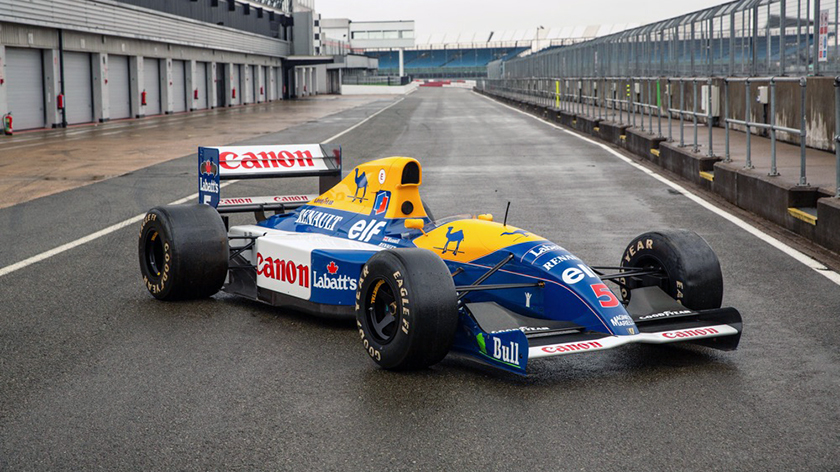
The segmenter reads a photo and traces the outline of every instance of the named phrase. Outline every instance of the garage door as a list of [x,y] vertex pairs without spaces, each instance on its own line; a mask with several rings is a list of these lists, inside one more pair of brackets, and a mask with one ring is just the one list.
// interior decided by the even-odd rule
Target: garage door
[[256,103],[258,100],[258,82],[257,69],[255,65],[250,65],[250,76],[251,84],[250,88],[251,98],[250,103]]
[[71,124],[92,122],[94,118],[93,111],[93,99],[91,67],[91,58],[89,53],[71,52],[64,52],[65,86],[65,102],[67,122]]
[[257,89],[257,66],[247,66],[250,70],[250,74],[248,76],[248,80],[252,81],[248,85],[248,103],[255,103],[257,100],[256,87]]
[[226,95],[226,87],[227,79],[224,72],[225,68],[222,63],[217,63],[216,72],[216,81],[217,107],[224,107],[229,105],[229,101]]
[[207,83],[207,68],[208,64],[203,62],[197,62],[196,65],[195,82],[194,86],[198,91],[198,99],[195,105],[197,109],[204,109],[208,108]]
[[148,116],[153,115],[157,115],[161,113],[160,93],[160,63],[159,59],[153,58],[144,58],[144,88],[146,92],[146,107],[145,114]]
[[233,70],[233,80],[232,84],[236,91],[236,97],[231,99],[231,105],[237,105],[241,103],[241,98],[242,90],[240,78],[240,65],[234,64],[232,68]]
[[283,99],[283,67],[274,67],[274,86],[277,87],[277,95],[274,96],[279,99]]
[[46,125],[43,86],[42,61],[41,49],[6,48],[6,70],[9,90],[7,92],[9,111],[12,111],[14,130],[41,128]]
[[263,67],[264,74],[263,99],[268,102],[272,96],[271,79],[271,67]]
[[128,118],[131,116],[130,95],[129,61],[127,56],[115,55],[110,55],[108,62],[108,87],[110,110],[110,118],[115,119]]
[[185,69],[185,61],[177,60],[172,60],[172,85],[173,107],[173,112],[181,112],[186,111],[186,92]]

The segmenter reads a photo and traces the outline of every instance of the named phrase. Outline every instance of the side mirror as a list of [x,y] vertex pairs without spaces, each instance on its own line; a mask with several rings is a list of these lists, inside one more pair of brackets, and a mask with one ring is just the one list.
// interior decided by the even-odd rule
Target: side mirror
[[422,231],[424,227],[424,220],[417,218],[409,218],[404,220],[404,224],[406,228],[411,229],[418,229]]

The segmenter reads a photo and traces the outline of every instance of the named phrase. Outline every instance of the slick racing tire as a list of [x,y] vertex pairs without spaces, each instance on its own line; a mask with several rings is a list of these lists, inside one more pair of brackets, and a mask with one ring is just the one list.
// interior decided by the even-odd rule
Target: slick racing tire
[[456,331],[458,314],[456,293],[453,279],[447,267],[440,257],[425,249],[407,248],[380,251],[370,258],[362,270],[356,297],[357,325],[362,343],[368,354],[382,368],[393,370],[423,369],[439,362],[445,357],[452,345]]
[[695,310],[721,308],[723,292],[723,282],[719,261],[715,253],[705,240],[693,231],[685,230],[665,230],[645,233],[634,239],[625,249],[621,262],[621,266],[659,269],[664,273],[664,277],[630,277],[624,280],[625,286],[620,291],[625,302],[629,301],[628,289],[656,285],[660,286],[666,293],[686,307]]
[[140,268],[144,283],[149,291],[155,298],[167,301],[205,298],[217,293],[224,283],[228,268],[229,247],[225,226],[218,212],[208,205],[192,204],[156,207],[149,211],[143,221],[140,232],[138,250]]

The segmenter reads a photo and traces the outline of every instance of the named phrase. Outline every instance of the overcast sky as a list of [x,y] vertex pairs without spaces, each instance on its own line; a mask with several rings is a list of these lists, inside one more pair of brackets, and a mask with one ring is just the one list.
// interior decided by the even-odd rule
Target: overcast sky
[[501,1],[497,0],[470,1],[464,0],[423,0],[417,1],[395,0],[315,0],[315,10],[324,18],[348,18],[353,21],[415,20],[416,37],[421,40],[432,34],[466,32],[481,32],[536,29],[539,25],[548,29],[569,26],[634,23],[645,24],[728,2],[717,0],[516,0]]

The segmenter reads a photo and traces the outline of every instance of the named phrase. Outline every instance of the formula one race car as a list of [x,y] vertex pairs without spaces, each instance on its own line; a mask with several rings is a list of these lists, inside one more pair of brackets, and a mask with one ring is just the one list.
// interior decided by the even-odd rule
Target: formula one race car
[[[628,245],[619,264],[612,267],[589,266],[561,246],[528,231],[495,221],[490,214],[433,219],[419,196],[423,173],[417,159],[393,157],[366,162],[341,179],[341,151],[320,145],[199,148],[200,204],[161,206],[148,211],[139,234],[139,261],[144,283],[153,296],[164,301],[208,297],[220,290],[270,304],[323,316],[355,318],[361,343],[372,360],[388,370],[423,368],[441,361],[450,350],[466,353],[501,369],[523,374],[530,359],[609,349],[631,343],[693,343],[724,350],[736,349],[742,330],[741,315],[733,308],[721,308],[723,285],[718,259],[707,243],[694,232],[668,230],[641,234]],[[319,175],[322,194],[220,199],[221,179]],[[257,224],[229,227],[227,213],[255,212]],[[615,283],[618,294],[604,283]]]

